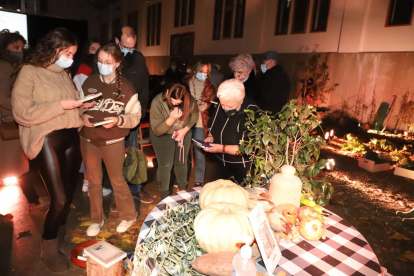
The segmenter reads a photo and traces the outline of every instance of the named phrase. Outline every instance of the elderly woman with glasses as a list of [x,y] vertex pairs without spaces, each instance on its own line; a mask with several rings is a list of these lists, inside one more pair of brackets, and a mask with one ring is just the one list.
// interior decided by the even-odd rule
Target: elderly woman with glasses
[[260,83],[256,78],[255,74],[253,70],[255,66],[254,60],[250,54],[241,54],[234,58],[230,61],[229,66],[232,71],[234,75],[234,78],[239,80],[243,82],[245,89],[245,94],[252,99],[257,103],[259,98],[260,88]]
[[245,111],[247,109],[257,111],[258,109],[253,100],[245,96],[245,88],[242,81],[235,79],[231,79],[222,83],[218,89],[217,96],[220,102],[213,114],[210,120],[209,136],[203,141],[210,142],[210,147],[203,148],[206,152],[215,153],[219,161],[217,165],[219,169],[220,178],[226,179],[233,177],[236,182],[240,184],[245,177],[247,172],[250,168],[251,162],[248,157],[239,153],[239,141],[245,139],[246,135],[245,123],[247,115]]

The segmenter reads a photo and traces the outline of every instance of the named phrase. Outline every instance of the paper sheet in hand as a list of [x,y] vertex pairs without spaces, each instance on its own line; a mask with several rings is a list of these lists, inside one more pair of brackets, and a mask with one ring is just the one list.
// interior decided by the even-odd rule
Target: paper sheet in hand
[[84,98],[80,100],[77,101],[83,103],[84,103],[100,97],[102,96],[102,93],[100,92],[92,96],[87,96]]
[[95,126],[98,126],[111,123],[113,122],[112,118],[111,120],[107,120],[98,122],[91,123]]
[[126,252],[125,252],[109,243],[105,241],[101,241],[101,242],[95,244],[84,249],[84,253],[89,257],[90,257],[97,262],[106,268],[108,268],[114,264],[121,260],[127,256]]

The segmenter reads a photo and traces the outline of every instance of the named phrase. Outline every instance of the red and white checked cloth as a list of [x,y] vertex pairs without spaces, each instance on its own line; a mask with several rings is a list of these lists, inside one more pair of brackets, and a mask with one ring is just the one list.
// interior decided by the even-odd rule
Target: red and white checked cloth
[[[274,274],[282,270],[286,271],[288,275],[302,276],[307,275],[315,276],[324,275],[330,275],[334,276],[381,275],[381,268],[378,260],[365,238],[353,227],[345,220],[325,209],[324,211],[331,214],[329,226],[326,227],[326,239],[318,241],[309,241],[303,240],[298,243],[287,243],[282,239],[279,245],[282,255]],[[149,228],[154,221],[160,222],[162,216],[165,210],[167,204],[177,204],[189,202],[191,198],[198,195],[202,187],[198,187],[187,191],[181,191],[176,195],[167,197],[156,206],[147,217],[143,223],[137,244],[149,233]],[[258,271],[261,272],[265,271],[263,261],[258,258]]]

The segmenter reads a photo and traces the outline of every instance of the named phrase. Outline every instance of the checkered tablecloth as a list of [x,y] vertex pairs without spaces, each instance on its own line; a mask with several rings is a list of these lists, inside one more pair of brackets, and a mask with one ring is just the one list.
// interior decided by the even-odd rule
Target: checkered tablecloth
[[[331,275],[335,276],[350,275],[381,275],[381,269],[377,258],[369,244],[361,234],[345,220],[325,209],[324,211],[331,214],[329,226],[326,227],[326,239],[318,241],[309,241],[303,240],[298,243],[286,243],[282,238],[279,245],[282,255],[274,274],[283,270],[287,272],[287,275],[293,275],[297,276],[308,275],[316,276],[323,275]],[[176,195],[166,198],[157,205],[146,218],[143,224],[139,235],[138,244],[148,233],[153,222],[155,221],[159,222],[166,208],[166,204],[177,204],[189,202],[191,198],[198,195],[202,187],[198,187],[187,191],[181,191]],[[258,272],[265,272],[264,265],[261,259],[258,259]]]

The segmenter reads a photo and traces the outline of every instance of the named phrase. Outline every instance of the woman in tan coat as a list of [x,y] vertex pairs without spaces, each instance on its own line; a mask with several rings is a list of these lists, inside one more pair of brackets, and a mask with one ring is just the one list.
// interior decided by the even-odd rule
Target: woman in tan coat
[[81,159],[79,143],[78,129],[82,124],[80,107],[91,107],[93,104],[83,104],[78,102],[79,96],[66,69],[72,65],[73,57],[77,50],[77,42],[73,34],[66,29],[60,28],[49,33],[38,44],[36,49],[29,58],[27,63],[22,67],[17,77],[12,94],[12,100],[13,112],[15,119],[19,124],[21,143],[24,151],[29,158],[34,160],[45,183],[51,199],[50,207],[45,217],[41,257],[46,265],[52,272],[61,273],[69,269],[70,265],[69,260],[64,255],[69,256],[71,247],[64,242],[65,226],[73,197]]

